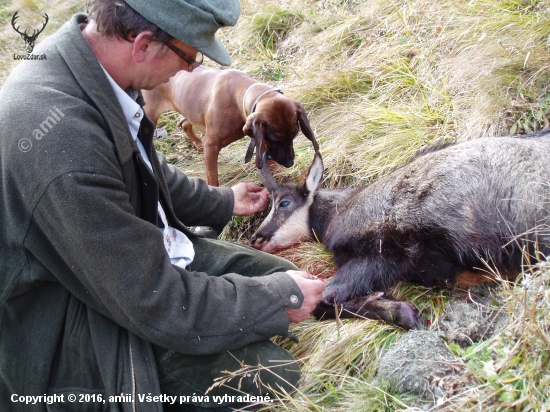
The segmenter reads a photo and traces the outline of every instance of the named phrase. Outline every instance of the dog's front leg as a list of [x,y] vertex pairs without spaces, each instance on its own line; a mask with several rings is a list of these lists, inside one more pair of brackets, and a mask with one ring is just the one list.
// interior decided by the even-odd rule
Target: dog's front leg
[[218,161],[218,155],[222,147],[214,143],[210,142],[205,134],[203,143],[204,151],[204,158],[206,169],[206,179],[208,184],[214,186],[219,186],[218,171],[217,163]]

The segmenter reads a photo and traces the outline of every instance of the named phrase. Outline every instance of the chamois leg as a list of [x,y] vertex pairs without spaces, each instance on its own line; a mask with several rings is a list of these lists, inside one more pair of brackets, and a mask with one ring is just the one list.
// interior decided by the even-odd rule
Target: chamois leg
[[380,319],[406,329],[418,328],[420,324],[418,311],[411,304],[394,300],[385,295],[384,291],[401,279],[397,266],[383,257],[372,258],[368,257],[350,259],[341,266],[329,283],[324,294],[324,299],[317,306],[313,314],[318,318],[334,318],[337,314],[335,304],[338,309],[338,315],[345,318],[354,317],[364,317],[374,319]]
[[324,293],[324,302],[332,304],[332,302],[342,303],[356,297],[368,295],[380,291],[384,291],[395,284],[400,278],[398,271],[398,267],[382,257],[371,258],[371,257],[359,257],[348,260],[340,266],[338,270],[328,284],[327,288]]
[[324,319],[340,317],[341,318],[349,318],[360,317],[381,320],[394,324],[404,329],[418,329],[420,326],[420,322],[418,310],[412,305],[408,303],[397,301],[385,295],[385,292],[378,292],[370,295],[356,298],[337,305],[328,303],[321,301],[317,306],[313,313],[318,319]]

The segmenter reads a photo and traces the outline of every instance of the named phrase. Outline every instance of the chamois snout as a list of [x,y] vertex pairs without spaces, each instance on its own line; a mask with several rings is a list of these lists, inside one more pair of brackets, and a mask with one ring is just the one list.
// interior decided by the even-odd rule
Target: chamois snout
[[255,232],[251,238],[251,246],[257,249],[270,253],[269,247],[269,243],[268,243],[270,238],[269,236],[265,236],[258,230],[259,231]]
[[[296,219],[291,218],[289,222],[281,224],[281,220],[277,218],[269,219],[274,214],[273,209],[270,214],[251,238],[251,246],[264,252],[271,253],[288,248],[302,241],[312,240],[308,233],[308,229],[301,215]],[[273,208],[277,209],[279,205],[274,205]]]

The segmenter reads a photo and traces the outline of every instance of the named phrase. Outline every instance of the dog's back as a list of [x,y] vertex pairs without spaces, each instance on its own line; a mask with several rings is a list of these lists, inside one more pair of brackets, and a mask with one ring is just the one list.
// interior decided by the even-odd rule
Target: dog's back
[[[245,160],[250,160],[253,150],[256,149],[256,166],[261,169],[263,152],[268,152],[271,159],[286,167],[292,166],[294,158],[293,140],[300,131],[313,143],[315,150],[319,149],[303,106],[299,103],[283,95],[279,89],[256,81],[243,72],[236,70],[217,70],[201,67],[189,72],[181,71],[164,84],[151,91],[142,92],[146,103],[145,110],[148,116],[156,123],[163,112],[171,110],[179,111],[185,118],[179,124],[196,147],[204,152],[207,182],[212,185],[218,185],[217,161],[220,150],[246,135],[252,138]],[[192,128],[198,129],[203,135],[202,140]]]
[[180,71],[167,82],[151,90],[142,90],[146,103],[145,110],[149,117],[155,122],[161,114],[169,110],[174,110],[179,112],[195,125],[200,126],[205,124],[204,114],[212,110],[211,106],[234,105],[238,102],[233,98],[235,94],[235,84],[251,84],[256,82],[246,74],[238,70],[216,70],[200,66],[191,72]]
[[[245,123],[246,117],[242,109],[243,92],[255,81],[243,72],[236,70],[216,70],[203,67],[199,67],[190,72],[180,71],[167,82],[150,91],[142,91],[146,103],[145,111],[156,125],[161,114],[167,111],[176,111],[183,115],[184,119],[179,123],[185,133],[198,150],[204,150],[207,180],[209,184],[218,185],[217,159],[219,151],[224,147],[244,136],[243,128]],[[202,140],[193,128],[195,128],[202,133]]]

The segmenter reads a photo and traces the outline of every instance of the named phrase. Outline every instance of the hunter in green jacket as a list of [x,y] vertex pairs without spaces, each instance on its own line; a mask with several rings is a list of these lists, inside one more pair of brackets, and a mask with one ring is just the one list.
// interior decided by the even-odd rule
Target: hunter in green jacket
[[[231,61],[214,33],[221,26],[235,24],[239,14],[239,1],[180,0],[138,1],[93,0],[89,17],[77,14],[55,34],[37,46],[34,53],[46,55],[46,60],[26,60],[15,69],[0,91],[0,359],[0,411],[160,411],[172,401],[166,396],[179,396],[170,410],[198,410],[239,405],[238,395],[270,395],[268,386],[291,391],[300,376],[290,354],[268,340],[275,335],[289,336],[288,324],[306,319],[324,290],[324,284],[284,260],[243,246],[200,237],[187,226],[210,226],[219,232],[234,214],[249,215],[267,207],[267,193],[254,184],[240,184],[232,188],[210,187],[201,179],[189,178],[154,151],[152,140],[154,125],[144,116],[135,137],[114,89],[136,96],[141,88],[153,88],[181,70],[193,70],[189,63],[199,51],[222,65]],[[174,265],[167,252],[162,222],[190,239],[196,256],[189,265]],[[123,32],[105,33],[105,20],[123,19],[137,16],[141,26]],[[205,393],[224,370],[237,371],[244,368],[243,376]],[[273,369],[272,361],[280,361],[272,373],[258,372],[258,364]],[[165,45],[167,41],[188,57],[184,60]]]

